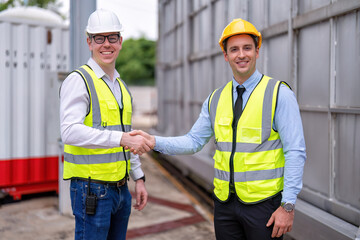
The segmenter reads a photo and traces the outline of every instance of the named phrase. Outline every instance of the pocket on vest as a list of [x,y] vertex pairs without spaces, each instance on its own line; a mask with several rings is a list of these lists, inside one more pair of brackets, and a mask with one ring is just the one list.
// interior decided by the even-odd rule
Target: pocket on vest
[[282,188],[280,188],[282,181],[282,179],[276,179],[272,180],[265,180],[251,181],[246,183],[247,191],[250,193],[259,193],[257,194],[266,193],[273,193],[269,195],[272,195],[277,192]]
[[271,169],[275,169],[276,167],[276,160],[274,151],[262,151],[264,152],[246,153],[244,155],[244,159],[245,171],[255,171]]
[[218,141],[223,142],[221,141],[226,141],[226,139],[230,136],[232,136],[232,125],[231,127],[232,122],[232,118],[230,117],[221,116],[215,124],[215,128],[214,130],[217,140]]
[[239,138],[240,136],[240,142],[249,143],[253,143],[260,144],[261,142],[261,132],[262,132],[261,128],[255,128],[241,127],[240,129],[240,133]]

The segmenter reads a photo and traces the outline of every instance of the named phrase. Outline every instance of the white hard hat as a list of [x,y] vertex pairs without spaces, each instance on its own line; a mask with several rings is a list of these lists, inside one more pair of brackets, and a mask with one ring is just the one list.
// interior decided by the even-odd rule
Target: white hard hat
[[123,28],[116,14],[111,11],[103,9],[98,9],[90,15],[88,20],[88,24],[86,28],[86,32],[90,34],[104,33],[109,32],[119,32],[123,31]]

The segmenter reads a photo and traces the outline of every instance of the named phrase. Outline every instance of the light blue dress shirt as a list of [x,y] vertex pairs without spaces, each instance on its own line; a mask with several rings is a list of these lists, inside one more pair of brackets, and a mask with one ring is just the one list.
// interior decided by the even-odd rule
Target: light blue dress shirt
[[[283,147],[285,158],[284,183],[284,187],[282,195],[282,202],[289,202],[295,204],[298,194],[302,187],[302,180],[304,165],[306,158],[305,143],[301,118],[297,101],[293,92],[285,85],[281,84],[278,96],[278,101],[275,113],[273,129],[279,133]],[[177,137],[165,137],[155,136],[156,143],[155,150],[165,154],[177,155],[184,154],[192,154],[201,150],[204,146],[214,134],[211,124],[208,108],[209,96],[203,104],[199,117],[191,129],[186,135]],[[263,75],[256,70],[252,76],[240,86],[246,89],[242,96],[243,100],[243,108],[245,107],[250,95],[261,79]],[[237,97],[236,87],[239,85],[233,78],[233,96],[234,104]]]

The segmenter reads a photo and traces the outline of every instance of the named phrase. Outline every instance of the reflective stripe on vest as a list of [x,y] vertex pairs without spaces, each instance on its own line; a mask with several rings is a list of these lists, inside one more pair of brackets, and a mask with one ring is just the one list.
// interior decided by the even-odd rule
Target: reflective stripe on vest
[[[76,70],[84,80],[90,96],[90,110],[84,121],[84,125],[100,130],[122,131],[127,132],[131,130],[132,100],[130,93],[122,80],[116,79],[119,83],[122,96],[123,108],[121,111],[115,98],[105,82],[101,79],[98,79],[90,67],[85,65]],[[73,177],[78,177],[85,178],[92,177],[93,179],[105,181],[118,181],[125,177],[130,167],[130,152],[120,147],[105,149],[92,149],[68,145],[64,145],[64,179],[69,179]]]
[[281,140],[278,133],[272,130],[272,126],[275,110],[278,90],[280,82],[263,75],[262,79],[251,94],[238,123],[235,149],[233,149],[232,136],[233,107],[232,92],[232,80],[221,88],[214,91],[209,100],[209,110],[211,121],[215,134],[216,151],[214,156],[215,164],[214,193],[220,201],[226,201],[229,195],[230,169],[230,157],[233,150],[234,152],[234,178],[235,190],[240,200],[246,203],[254,203],[262,201],[278,193],[283,187],[284,157]]
[[[283,176],[284,170],[283,168],[275,168],[277,169],[261,170],[257,171],[239,172],[235,172],[234,174],[234,178],[235,182],[243,182],[250,181],[263,180],[267,180],[275,178],[279,178]],[[217,169],[215,169],[215,177],[221,180],[227,181],[230,177],[230,173]]]

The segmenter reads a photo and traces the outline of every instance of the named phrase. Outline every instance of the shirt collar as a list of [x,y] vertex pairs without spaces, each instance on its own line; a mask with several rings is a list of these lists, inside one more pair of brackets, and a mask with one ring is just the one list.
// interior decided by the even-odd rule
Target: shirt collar
[[[96,62],[93,58],[90,58],[87,63],[88,66],[93,70],[95,74],[99,79],[105,77],[110,80],[109,77]],[[118,78],[120,78],[120,76],[116,69],[115,68],[114,75],[115,79]]]
[[251,90],[252,89],[257,85],[260,80],[262,76],[262,74],[256,69],[254,73],[251,75],[249,79],[248,79],[241,85],[236,81],[234,77],[233,78],[233,92],[236,92],[236,87],[238,86],[243,87],[247,90]]

